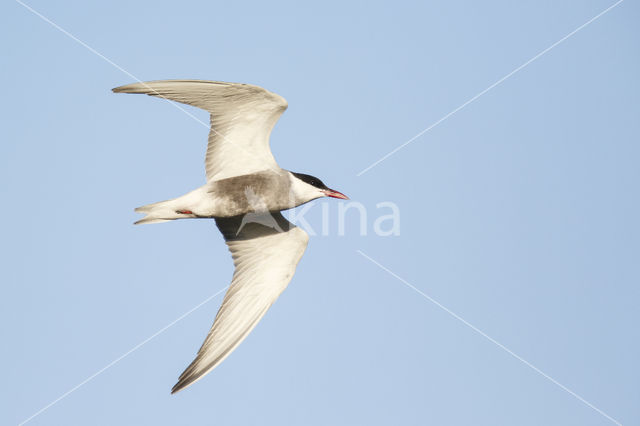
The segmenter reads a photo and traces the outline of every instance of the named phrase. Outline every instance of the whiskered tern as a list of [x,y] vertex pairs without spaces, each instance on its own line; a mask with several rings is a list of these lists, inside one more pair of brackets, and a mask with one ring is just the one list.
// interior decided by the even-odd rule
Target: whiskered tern
[[319,179],[306,174],[290,172],[279,167],[270,150],[269,139],[272,128],[287,107],[286,99],[255,85],[195,80],[166,80],[132,84],[114,88],[113,92],[146,94],[202,108],[211,114],[211,124],[205,160],[206,184],[180,197],[139,207],[135,211],[146,215],[135,224],[155,223],[188,218],[213,218],[224,238],[233,258],[235,269],[231,283],[211,328],[195,359],[180,376],[172,390],[172,394],[196,382],[218,365],[244,340],[289,283],[308,243],[307,233],[286,220],[280,212],[322,197],[348,199],[344,194],[329,188]]

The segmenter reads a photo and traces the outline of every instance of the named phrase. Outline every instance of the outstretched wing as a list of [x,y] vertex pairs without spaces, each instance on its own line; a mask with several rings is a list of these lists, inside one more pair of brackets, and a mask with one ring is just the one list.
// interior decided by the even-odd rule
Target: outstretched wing
[[306,248],[309,236],[304,231],[287,221],[279,212],[273,213],[265,212],[276,221],[281,231],[253,222],[242,225],[242,216],[220,219],[216,219],[216,224],[224,236],[234,261],[235,269],[232,281],[210,331],[194,360],[181,375],[177,383],[172,390],[172,394],[197,381],[223,361],[251,331],[289,283]]
[[217,180],[251,173],[268,169],[278,168],[269,146],[269,136],[276,122],[287,107],[287,101],[280,96],[255,85],[197,80],[163,80],[137,83],[114,88],[113,92],[132,93],[140,93],[167,99],[198,107],[211,112],[211,128],[205,162],[207,181]]

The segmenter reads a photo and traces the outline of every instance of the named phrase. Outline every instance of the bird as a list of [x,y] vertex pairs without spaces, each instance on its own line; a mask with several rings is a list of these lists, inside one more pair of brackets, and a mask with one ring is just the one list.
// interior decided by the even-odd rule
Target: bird
[[210,113],[210,128],[205,158],[206,184],[180,197],[138,207],[134,211],[146,215],[134,224],[149,224],[183,219],[202,218],[214,220],[230,251],[235,268],[231,282],[211,327],[195,358],[180,376],[171,393],[176,393],[201,379],[228,357],[253,329],[288,285],[307,246],[309,237],[305,231],[291,223],[282,215],[282,211],[301,205],[321,197],[330,197],[346,200],[347,196],[326,186],[321,180],[308,174],[293,172],[280,168],[272,155],[269,142],[272,129],[288,105],[284,98],[261,87],[250,84],[200,80],[161,80],[129,84],[111,89],[116,93],[144,94],[197,107]]

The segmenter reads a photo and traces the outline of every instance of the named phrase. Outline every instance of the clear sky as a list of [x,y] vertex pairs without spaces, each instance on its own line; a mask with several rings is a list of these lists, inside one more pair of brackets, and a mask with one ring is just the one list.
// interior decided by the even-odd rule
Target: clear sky
[[[640,88],[639,3],[626,0],[363,174],[358,173],[608,8],[616,0],[542,1],[316,2],[315,6],[278,2],[148,1],[70,2],[28,1],[31,7],[122,68],[117,68],[13,0],[0,4],[2,64],[0,171],[0,262],[3,383],[0,392],[0,424],[59,425],[583,425],[640,424],[640,289],[640,195]],[[313,236],[291,284],[246,341],[217,369],[195,385],[172,397],[168,392],[203,341],[222,298],[220,294],[157,335],[161,330],[230,283],[232,261],[214,224],[207,221],[184,221],[134,227],[134,207],[180,195],[204,183],[203,157],[208,129],[164,101],[143,96],[112,94],[110,88],[140,79],[198,78],[258,84],[285,97],[290,105],[272,133],[272,151],[282,167],[316,176],[367,208],[366,236],[361,235],[356,209],[348,210],[344,237],[338,234],[339,200],[316,200],[304,218],[316,230],[327,220],[329,234]],[[400,210],[400,236],[378,236],[373,229],[375,218],[390,212],[375,205],[388,200]],[[207,121],[206,112],[188,108],[200,120]]]

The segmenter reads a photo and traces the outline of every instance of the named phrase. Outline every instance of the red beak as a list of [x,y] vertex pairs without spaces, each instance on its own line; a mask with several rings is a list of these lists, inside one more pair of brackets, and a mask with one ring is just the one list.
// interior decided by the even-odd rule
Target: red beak
[[331,189],[327,189],[323,191],[325,195],[326,196],[335,198],[348,200],[350,198],[338,191],[333,190]]

